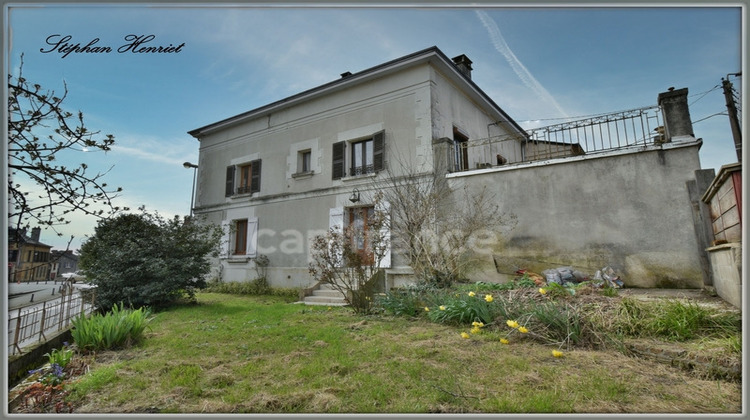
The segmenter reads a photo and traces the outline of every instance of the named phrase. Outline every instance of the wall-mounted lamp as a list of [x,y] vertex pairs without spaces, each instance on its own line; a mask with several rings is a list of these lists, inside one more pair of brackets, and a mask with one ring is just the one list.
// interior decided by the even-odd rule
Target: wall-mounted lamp
[[349,196],[349,201],[353,202],[351,203],[355,203],[359,202],[360,198],[360,194],[358,189],[356,188],[354,188],[350,197]]
[[199,166],[190,162],[184,162],[183,167],[187,169],[194,169],[193,183],[191,192],[191,196],[190,215],[191,217],[193,214],[194,199],[195,193],[195,187],[197,172],[196,170]]

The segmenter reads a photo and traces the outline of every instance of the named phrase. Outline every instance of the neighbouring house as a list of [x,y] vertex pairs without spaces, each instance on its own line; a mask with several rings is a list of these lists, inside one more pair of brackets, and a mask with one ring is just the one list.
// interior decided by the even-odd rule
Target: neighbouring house
[[9,281],[21,282],[40,281],[45,281],[50,279],[50,264],[51,246],[40,242],[40,238],[41,228],[32,228],[31,236],[27,236],[26,230],[22,229],[8,228],[8,275]]
[[708,215],[707,219],[710,223],[709,236],[711,246],[706,249],[710,260],[711,272],[711,285],[719,296],[737,307],[742,308],[742,179],[742,162],[722,166],[719,172],[710,184],[701,198],[708,207]]
[[[519,268],[537,271],[564,264],[591,274],[606,266],[613,267],[630,287],[702,287],[702,269],[687,186],[700,168],[698,153],[702,141],[693,137],[687,104],[687,89],[670,90],[659,95],[657,106],[607,118],[525,131],[472,81],[472,62],[463,54],[451,59],[435,46],[355,73],[346,72],[334,81],[232,117],[189,131],[200,142],[194,213],[225,227],[226,238],[213,275],[227,281],[247,281],[257,277],[255,257],[268,256],[267,281],[274,287],[309,287],[313,280],[308,272],[311,239],[332,227],[361,222],[373,204],[368,199],[384,178],[402,176],[405,170],[444,176],[456,192],[489,189],[501,210],[516,215],[517,224],[511,231],[498,232],[495,241],[479,251],[484,253],[473,279],[503,282],[513,277]],[[385,259],[386,287],[399,286],[412,280],[406,260],[394,250]],[[619,137],[602,137],[608,130]],[[617,126],[624,123],[642,131]],[[362,201],[349,201],[361,193]]]
[[69,273],[75,273],[78,269],[78,263],[79,257],[74,254],[72,250],[66,250],[62,251],[56,250],[51,251],[51,269],[50,278],[54,280],[63,275]]

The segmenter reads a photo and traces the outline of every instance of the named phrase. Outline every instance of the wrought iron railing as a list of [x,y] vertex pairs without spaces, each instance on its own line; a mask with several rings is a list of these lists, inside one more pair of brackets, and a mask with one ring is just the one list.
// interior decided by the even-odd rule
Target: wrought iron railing
[[565,150],[570,154],[585,154],[664,142],[664,135],[660,115],[660,108],[655,106],[612,113],[564,123],[527,130],[530,137],[529,142],[541,146],[536,148],[535,153],[526,159],[533,160],[550,156],[554,157]]
[[521,136],[502,135],[482,139],[470,140],[468,144],[469,152],[470,170],[510,164],[573,156],[586,155],[620,149],[629,148],[661,143],[665,141],[661,110],[658,105],[613,113],[598,115],[573,121],[525,130],[529,134],[528,138]]
[[367,174],[375,172],[374,165],[370,164],[368,165],[356,166],[351,168],[350,171],[350,176],[355,176]]

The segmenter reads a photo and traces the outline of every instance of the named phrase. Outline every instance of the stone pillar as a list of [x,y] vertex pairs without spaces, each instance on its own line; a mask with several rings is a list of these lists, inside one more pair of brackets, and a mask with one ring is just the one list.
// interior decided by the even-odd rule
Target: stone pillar
[[662,108],[665,130],[665,142],[670,142],[674,139],[679,140],[680,137],[690,137],[690,141],[694,138],[694,134],[687,100],[688,90],[687,88],[676,90],[670,87],[669,90],[658,95],[658,105]]
[[433,139],[432,143],[433,155],[433,166],[436,174],[445,174],[453,171],[453,140],[446,137],[437,139]]

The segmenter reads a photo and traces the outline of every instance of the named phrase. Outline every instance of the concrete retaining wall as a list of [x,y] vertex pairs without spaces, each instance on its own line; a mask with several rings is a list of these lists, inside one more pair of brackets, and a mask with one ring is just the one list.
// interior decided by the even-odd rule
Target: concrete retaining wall
[[624,279],[625,287],[702,288],[703,281],[689,195],[686,184],[700,167],[698,152],[702,141],[691,141],[561,159],[449,175],[451,186],[457,190],[465,188],[473,195],[485,188],[493,194],[502,211],[515,214],[518,224],[487,255],[475,276],[477,280],[505,281],[513,277],[516,270],[523,268],[540,273],[547,268],[570,266],[592,275],[604,266],[611,266]]
[[716,246],[708,248],[707,250],[711,264],[713,282],[713,286],[717,294],[729,303],[738,308],[742,308],[742,242],[735,242]]

